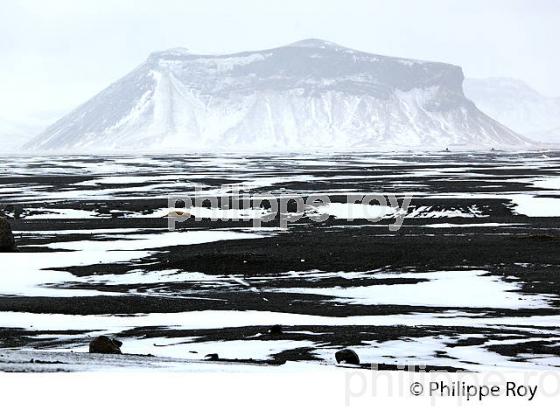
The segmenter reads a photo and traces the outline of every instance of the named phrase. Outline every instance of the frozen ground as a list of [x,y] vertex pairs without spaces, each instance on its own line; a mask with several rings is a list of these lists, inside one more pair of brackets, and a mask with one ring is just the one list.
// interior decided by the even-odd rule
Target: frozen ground
[[[0,254],[0,370],[30,371],[163,368],[191,371],[248,371],[265,368],[305,369],[335,365],[334,352],[341,347],[355,348],[364,363],[392,367],[408,365],[467,370],[508,369],[557,369],[560,365],[559,295],[560,234],[559,155],[555,152],[537,153],[383,154],[267,156],[23,157],[0,158],[0,202],[14,229],[20,253]],[[286,229],[279,228],[279,219],[270,219],[271,210],[251,200],[246,210],[233,210],[221,203],[211,209],[206,202],[188,210],[194,217],[179,223],[176,231],[168,232],[168,216],[179,209],[168,204],[167,196],[192,197],[221,196],[235,190],[268,199],[327,194],[332,203],[308,205]],[[124,357],[110,358],[85,354],[90,339],[105,333],[123,340]],[[409,207],[398,209],[389,204],[346,204],[346,195],[392,193],[402,205],[405,194],[413,196]],[[405,218],[401,230],[392,232],[387,228],[398,216]],[[282,324],[284,332],[275,336],[267,331],[273,324]],[[203,361],[209,353],[219,353],[220,363]],[[262,218],[262,228],[253,228],[250,218]],[[326,215],[325,221],[314,221],[316,215]]]

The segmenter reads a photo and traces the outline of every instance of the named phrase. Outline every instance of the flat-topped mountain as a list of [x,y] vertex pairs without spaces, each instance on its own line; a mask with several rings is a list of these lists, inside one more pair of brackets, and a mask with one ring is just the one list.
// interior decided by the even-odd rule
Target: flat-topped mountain
[[470,149],[493,147],[529,147],[531,143],[486,115],[464,96],[462,85],[464,77],[461,68],[453,65],[376,55],[350,49],[325,41],[311,39],[272,49],[223,55],[200,55],[181,48],[152,53],[146,62],[58,121],[25,146],[30,149],[84,151],[145,150],[228,151],[359,150],[460,147]]

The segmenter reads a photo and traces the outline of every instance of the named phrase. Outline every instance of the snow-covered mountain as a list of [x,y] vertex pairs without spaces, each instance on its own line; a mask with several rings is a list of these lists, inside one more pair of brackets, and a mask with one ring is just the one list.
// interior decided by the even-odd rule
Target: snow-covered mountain
[[517,147],[531,146],[530,142],[481,112],[462,93],[463,74],[460,66],[381,56],[357,51],[320,40],[304,40],[287,46],[261,51],[222,55],[199,55],[182,48],[153,53],[142,65],[58,121],[25,146],[31,149],[88,151],[121,150],[257,151],[333,149],[340,150],[367,149]]
[[464,89],[466,96],[474,102],[483,111],[515,131],[538,140],[560,143],[560,98],[552,98],[544,96],[520,80],[505,78],[488,78],[486,79],[466,79],[464,83]]

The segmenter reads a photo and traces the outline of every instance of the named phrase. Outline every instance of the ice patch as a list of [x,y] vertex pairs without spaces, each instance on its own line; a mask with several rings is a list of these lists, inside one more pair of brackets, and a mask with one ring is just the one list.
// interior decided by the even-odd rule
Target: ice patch
[[514,211],[518,214],[525,215],[531,217],[560,217],[560,198],[553,198],[537,197],[533,195],[525,194],[517,194],[510,197],[514,205]]
[[533,182],[533,186],[540,188],[554,190],[560,190],[560,177],[550,177],[550,178],[538,180]]
[[[68,282],[79,282],[85,280],[76,277],[70,273],[54,269],[76,266],[121,263],[150,256],[151,250],[166,246],[189,245],[224,240],[251,239],[262,238],[261,234],[220,230],[214,231],[188,231],[160,232],[153,234],[134,234],[126,236],[127,239],[101,240],[90,240],[67,242],[54,242],[44,246],[56,249],[74,250],[76,252],[51,252],[41,253],[39,257],[32,257],[26,253],[8,253],[2,254],[2,261],[5,272],[0,279],[0,295],[49,296],[57,297],[82,296],[90,296],[104,294],[115,294],[92,290],[64,289],[55,287]],[[126,281],[140,279],[139,272],[134,272],[120,279]],[[108,276],[107,280],[114,279],[118,282],[119,278]],[[155,280],[152,276],[143,279]],[[170,272],[159,272],[165,276]]]
[[548,298],[543,295],[523,295],[519,294],[520,287],[514,282],[506,282],[495,276],[486,275],[487,271],[471,270],[465,271],[445,271],[422,273],[378,273],[370,277],[380,279],[395,279],[400,278],[427,279],[427,281],[411,284],[399,284],[350,287],[315,288],[303,287],[274,289],[279,292],[309,294],[337,297],[339,303],[351,303],[377,305],[402,305],[444,307],[495,308],[517,309],[524,308],[544,308],[549,307]]
[[188,208],[160,208],[149,214],[130,214],[126,217],[143,218],[163,218],[172,216],[176,217],[183,214],[177,214],[177,212],[188,213],[196,218],[218,220],[226,220],[233,221],[259,219],[271,214],[269,210],[258,208],[234,209],[211,208],[201,207],[190,207]]
[[[75,209],[65,209],[43,208],[34,208],[30,210],[41,212],[40,214],[25,216],[25,219],[87,219],[101,217],[96,212],[92,211],[83,210]],[[108,215],[104,217],[110,218],[112,216]]]
[[191,230],[193,231],[186,231],[160,232],[156,234],[134,234],[125,236],[126,239],[104,240],[90,240],[67,242],[62,242],[46,245],[44,246],[54,249],[62,249],[88,252],[97,251],[104,251],[102,252],[116,251],[155,249],[165,247],[190,245],[211,242],[226,240],[247,239],[256,239],[264,236],[260,234],[230,231],[211,230],[207,231]]
[[240,311],[207,310],[173,313],[156,313],[129,315],[73,315],[18,312],[3,312],[0,316],[0,327],[31,328],[38,330],[80,330],[84,331],[97,330],[109,333],[117,333],[124,330],[142,326],[171,327],[175,329],[217,329],[230,327],[259,326],[270,326],[276,324],[286,324],[292,326],[311,326],[315,325],[336,326],[364,325],[369,326],[449,326],[522,328],[539,326],[556,328],[560,320],[560,315],[538,316],[514,316],[492,317],[465,315],[455,310],[438,314],[424,313],[385,315],[368,315],[341,317],[333,317],[266,311]]
[[306,347],[313,347],[316,345],[310,341],[272,340],[228,340],[205,342],[197,342],[195,338],[154,338],[134,339],[130,338],[125,340],[125,349],[126,353],[138,354],[144,354],[147,352],[151,352],[160,356],[189,359],[202,359],[206,354],[217,353],[220,358],[235,359],[250,359],[261,360],[270,359],[272,355],[288,350]]
[[475,206],[468,207],[467,211],[459,209],[446,209],[434,210],[433,207],[427,206],[421,206],[414,209],[407,214],[404,218],[469,218],[486,217],[489,215],[485,215]]
[[427,224],[422,226],[426,228],[460,228],[489,227],[515,226],[522,226],[526,224],[504,223],[469,223],[463,224],[441,223],[437,223],[435,224]]
[[334,217],[338,219],[352,220],[355,219],[379,219],[389,215],[393,215],[396,211],[396,209],[388,206],[351,203],[331,203],[317,207],[308,213],[326,214]]

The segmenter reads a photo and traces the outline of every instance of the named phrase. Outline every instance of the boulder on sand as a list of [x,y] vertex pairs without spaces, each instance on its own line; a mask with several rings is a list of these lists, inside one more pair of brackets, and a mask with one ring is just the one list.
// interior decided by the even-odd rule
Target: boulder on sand
[[89,353],[116,354],[121,354],[120,346],[122,346],[122,342],[118,340],[110,338],[106,336],[99,336],[92,340],[89,345]]
[[0,217],[0,252],[13,252],[17,251],[17,249],[12,231],[9,223],[6,218]]
[[219,359],[219,355],[216,353],[210,353],[212,354],[207,354],[204,359],[208,361],[218,361]]
[[270,335],[274,336],[278,336],[283,334],[283,330],[281,325],[277,324],[275,325],[273,325],[268,331]]
[[356,352],[351,349],[344,349],[337,351],[335,354],[335,358],[337,362],[338,363],[342,363],[355,365],[359,365],[360,361],[359,357]]

